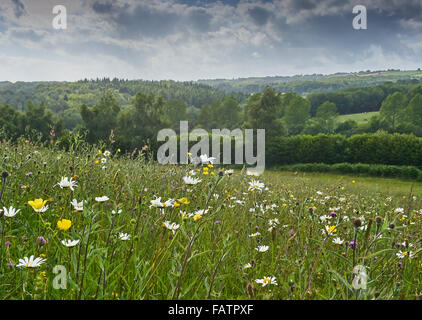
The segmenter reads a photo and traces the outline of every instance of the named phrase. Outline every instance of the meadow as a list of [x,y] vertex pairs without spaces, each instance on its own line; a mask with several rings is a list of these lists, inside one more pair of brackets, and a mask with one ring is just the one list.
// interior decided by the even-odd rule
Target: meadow
[[51,147],[40,147],[26,140],[13,145],[3,141],[0,145],[2,181],[0,189],[0,237],[0,299],[304,299],[416,299],[422,294],[421,257],[422,183],[387,179],[320,174],[281,172],[268,170],[259,177],[249,169],[233,170],[205,161],[200,165],[160,165],[149,159],[144,151],[131,154],[122,154],[104,146],[94,147],[76,141],[67,153]]

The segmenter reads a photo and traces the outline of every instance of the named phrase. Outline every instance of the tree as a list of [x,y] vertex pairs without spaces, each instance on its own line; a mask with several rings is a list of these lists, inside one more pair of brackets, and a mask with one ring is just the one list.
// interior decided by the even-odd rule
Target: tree
[[267,88],[261,93],[255,94],[250,97],[247,107],[247,111],[248,119],[247,126],[254,129],[266,129],[266,135],[274,137],[282,134],[284,130],[281,125],[281,123],[277,120],[280,112],[281,106],[280,97],[275,91],[275,90],[269,87],[265,87]]
[[406,115],[409,121],[410,122],[415,125],[420,126],[422,125],[422,94],[417,93],[412,99],[411,99],[406,109]]
[[110,91],[105,91],[102,96],[98,104],[91,108],[87,107],[86,105],[82,105],[80,111],[81,116],[83,120],[88,131],[87,140],[91,143],[95,143],[101,140],[106,140],[110,135],[112,129],[116,129],[117,125],[117,117],[120,111],[120,107],[113,95]]
[[392,128],[394,130],[398,122],[401,118],[403,114],[403,111],[407,103],[407,98],[403,93],[399,92],[395,92],[387,97],[383,102],[381,106],[380,113],[381,119],[386,121]]
[[134,98],[130,107],[119,115],[118,122],[118,128],[116,132],[116,139],[120,143],[121,147],[127,149],[140,148],[148,143],[155,144],[158,131],[162,129],[168,128],[170,124],[164,112],[164,101],[161,96],[157,97],[152,94],[146,94],[138,92]]
[[299,96],[297,96],[291,99],[285,110],[283,119],[288,131],[288,134],[291,135],[299,134],[303,129],[310,116],[311,105],[310,105],[309,101]]

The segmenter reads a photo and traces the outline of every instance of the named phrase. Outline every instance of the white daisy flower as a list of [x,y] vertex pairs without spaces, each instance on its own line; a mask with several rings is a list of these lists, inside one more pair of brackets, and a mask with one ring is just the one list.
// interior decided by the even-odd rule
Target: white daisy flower
[[175,223],[170,223],[170,221],[165,221],[163,224],[163,226],[167,228],[167,229],[172,231],[173,233],[174,235],[176,231],[176,230],[181,226]]
[[252,265],[249,263],[248,263],[244,265],[243,268],[244,269],[248,269],[252,268]]
[[60,186],[61,189],[68,187],[70,188],[70,190],[74,191],[74,187],[78,186],[77,185],[77,182],[72,179],[74,178],[62,177],[60,182],[56,185]]
[[103,196],[101,197],[97,197],[94,199],[98,202],[104,202],[109,200],[109,197],[107,196]]
[[73,247],[77,245],[80,241],[81,240],[72,240],[68,239],[70,240],[62,240],[61,242],[64,246],[69,247]]
[[266,287],[265,286],[270,284],[274,285],[278,285],[275,277],[265,277],[262,279],[256,279],[255,282],[263,285],[262,286],[262,287]]
[[13,217],[21,210],[19,209],[17,210],[11,206],[10,206],[8,210],[6,207],[3,207],[3,212],[4,216],[9,217]]
[[260,235],[262,235],[258,232],[255,233],[251,234],[250,233],[249,237],[256,237]]
[[213,164],[213,161],[217,159],[214,157],[208,157],[205,153],[204,155],[200,155],[199,159],[202,164],[209,164],[209,163]]
[[344,240],[342,240],[338,237],[333,239],[333,243],[340,245],[344,243]]
[[246,173],[248,176],[254,176],[258,177],[260,175],[257,171],[251,170],[247,170]]
[[104,153],[105,156],[108,157],[111,155],[110,151],[106,150]]
[[257,190],[262,191],[262,190],[265,186],[264,183],[258,182],[260,181],[253,181],[249,182],[249,186],[248,191],[253,191]]
[[269,246],[265,246],[266,245],[262,246],[258,246],[257,248],[254,249],[257,250],[259,252],[266,252],[269,248]]
[[19,259],[19,263],[17,266],[17,267],[34,268],[38,267],[46,261],[47,260],[40,257],[39,257],[35,259],[33,255],[32,254],[28,260],[28,257],[24,257],[23,259]]
[[83,205],[84,201],[79,202],[75,199],[74,198],[71,202],[71,204],[77,212],[78,211],[83,211]]
[[201,180],[196,178],[194,178],[190,176],[184,176],[183,179],[186,184],[190,185],[194,185],[199,184],[197,183],[201,182]]
[[126,233],[120,233],[118,237],[119,237],[119,239],[123,241],[130,240],[131,237],[132,236]]
[[151,207],[164,208],[169,207],[173,207],[174,200],[173,199],[169,199],[165,202],[161,202],[161,197],[159,197],[155,199],[150,201],[151,202],[150,209]]

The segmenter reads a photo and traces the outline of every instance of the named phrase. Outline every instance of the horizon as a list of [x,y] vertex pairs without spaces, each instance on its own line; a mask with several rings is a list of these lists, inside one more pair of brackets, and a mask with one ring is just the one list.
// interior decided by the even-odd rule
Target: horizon
[[[27,83],[48,82],[56,82],[69,83],[85,81],[92,81],[101,80],[105,78],[111,80],[115,79],[127,81],[145,81],[158,82],[163,81],[186,82],[215,81],[219,81],[223,80],[228,81],[234,81],[246,79],[278,78],[291,78],[298,77],[315,76],[313,75],[327,77],[337,75],[349,75],[363,73],[388,72],[413,72],[422,71],[417,69],[413,69],[377,70],[373,70],[369,69],[367,70],[363,70],[348,72],[339,71],[334,73],[315,73],[311,74],[275,75],[249,76],[245,77],[231,78],[207,78],[191,80],[160,79],[152,80],[154,79],[149,79],[137,78],[129,79],[114,77],[105,77],[87,78],[69,81],[67,80],[33,80],[29,81],[21,80],[12,81],[8,80],[0,80],[0,83],[8,82],[13,84],[21,82]],[[314,80],[305,80],[308,81],[316,81]]]

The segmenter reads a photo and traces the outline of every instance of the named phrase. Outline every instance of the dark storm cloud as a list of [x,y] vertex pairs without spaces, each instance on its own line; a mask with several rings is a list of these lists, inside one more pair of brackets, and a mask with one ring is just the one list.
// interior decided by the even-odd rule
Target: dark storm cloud
[[264,8],[257,6],[247,10],[249,15],[253,20],[256,25],[261,26],[265,25],[270,17],[271,16],[271,12]]
[[95,1],[92,6],[93,9],[96,13],[103,14],[111,13],[112,12],[114,8],[112,2],[100,3],[102,2],[96,1]]
[[19,18],[20,17],[26,13],[25,7],[23,3],[19,0],[11,0],[14,7],[14,10],[15,16]]

